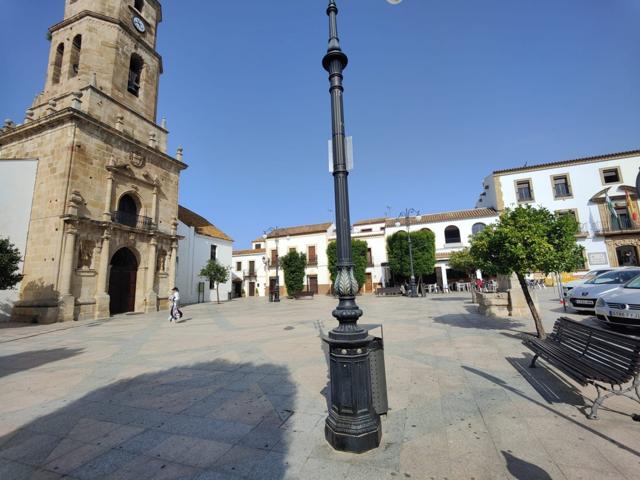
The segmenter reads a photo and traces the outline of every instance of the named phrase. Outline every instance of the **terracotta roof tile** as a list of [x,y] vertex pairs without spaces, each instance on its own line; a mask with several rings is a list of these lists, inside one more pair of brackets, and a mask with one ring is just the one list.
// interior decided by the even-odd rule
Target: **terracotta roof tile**
[[574,159],[545,163],[534,165],[518,167],[494,171],[493,174],[498,175],[523,171],[538,170],[549,168],[561,167],[567,165],[571,165],[585,163],[590,163],[598,161],[607,160],[624,157],[635,156],[640,155],[640,150],[632,150],[630,151],[620,152]]
[[[488,217],[494,217],[498,216],[497,211],[491,208],[478,208],[476,209],[472,209],[448,212],[444,212],[431,214],[423,214],[418,222],[415,217],[410,217],[410,225],[418,225],[459,220]],[[387,219],[386,224],[387,227],[391,227],[395,226],[396,221],[401,221],[404,225],[404,221],[399,220],[395,219]]]
[[207,236],[229,241],[233,241],[233,239],[223,232],[210,222],[203,217],[188,209],[180,205],[179,204],[178,218],[180,221],[189,226],[195,228],[196,233]]
[[267,251],[263,248],[259,249],[254,249],[234,250],[232,253],[233,256],[245,255],[258,254],[264,253]]
[[354,226],[358,226],[371,224],[384,223],[388,220],[384,217],[379,217],[377,218],[361,220],[358,221],[353,224]]
[[279,228],[269,233],[267,238],[272,238],[289,236],[302,235],[314,233],[319,233],[326,232],[333,223],[322,223],[320,224],[313,224],[283,228]]

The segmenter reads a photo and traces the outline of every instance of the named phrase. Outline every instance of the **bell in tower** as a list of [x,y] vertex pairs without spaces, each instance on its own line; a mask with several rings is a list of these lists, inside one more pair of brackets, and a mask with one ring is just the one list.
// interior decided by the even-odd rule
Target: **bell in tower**
[[82,318],[102,318],[117,313],[136,311],[153,311],[167,306],[167,292],[174,286],[177,243],[176,225],[179,174],[187,165],[166,153],[167,129],[156,123],[158,83],[163,61],[155,49],[158,25],[163,16],[159,0],[55,0],[65,2],[64,19],[49,29],[51,45],[44,91],[36,97],[23,124],[0,130],[0,179],[4,162],[27,158],[37,161],[30,215],[24,222],[28,225],[20,299],[13,306],[12,318],[41,322],[64,321]]

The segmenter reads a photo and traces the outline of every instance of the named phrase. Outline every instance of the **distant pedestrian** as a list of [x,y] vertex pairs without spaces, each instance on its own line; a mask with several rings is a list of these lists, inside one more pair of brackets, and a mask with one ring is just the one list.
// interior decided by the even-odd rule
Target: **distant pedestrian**
[[481,278],[477,278],[475,282],[476,287],[477,291],[482,291],[484,286],[484,283],[482,279]]
[[170,323],[175,323],[178,319],[182,318],[182,313],[179,308],[179,302],[180,298],[179,293],[179,289],[175,286],[171,291],[169,298],[170,304],[171,304],[170,309],[170,314],[169,319]]

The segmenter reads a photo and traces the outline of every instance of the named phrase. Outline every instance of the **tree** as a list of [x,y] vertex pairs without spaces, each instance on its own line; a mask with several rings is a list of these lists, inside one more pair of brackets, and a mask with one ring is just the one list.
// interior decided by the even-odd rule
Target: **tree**
[[217,297],[217,303],[220,304],[219,293],[219,287],[220,283],[224,283],[228,281],[229,277],[229,273],[230,267],[226,267],[222,265],[215,260],[211,258],[207,263],[201,270],[199,275],[202,277],[209,278],[211,285],[215,285]]
[[[366,241],[355,239],[351,239],[352,251],[352,258],[354,265],[354,275],[359,286],[358,291],[364,286],[366,279],[366,270],[368,262],[367,258],[368,246]],[[327,249],[328,263],[332,286],[335,282],[337,269],[337,245],[335,241],[333,241],[328,244]]]
[[[432,274],[434,270],[436,261],[435,252],[435,236],[433,232],[429,230],[418,230],[410,233],[411,238],[414,273],[416,278]],[[405,231],[401,230],[390,236],[387,240],[387,252],[390,269],[394,276],[404,279],[409,279],[411,274],[411,269],[408,240],[409,237]]]
[[579,225],[572,215],[556,215],[544,208],[535,208],[530,205],[504,211],[497,223],[490,225],[471,239],[470,255],[477,260],[482,270],[493,270],[497,273],[509,275],[515,272],[531,312],[540,338],[546,337],[540,316],[534,304],[525,279],[526,273],[541,272],[547,274],[551,272],[566,272],[573,271],[584,263],[582,248],[576,242],[575,236],[579,230]]
[[19,272],[19,264],[21,260],[20,250],[10,242],[8,238],[0,238],[0,290],[12,289],[14,287],[21,281],[23,277]]
[[473,258],[468,247],[461,250],[451,253],[448,262],[449,265],[452,269],[467,273],[471,277],[479,268],[477,260]]
[[279,262],[283,270],[286,289],[288,297],[294,297],[302,291],[304,287],[304,283],[305,271],[307,263],[306,255],[293,250],[280,258]]

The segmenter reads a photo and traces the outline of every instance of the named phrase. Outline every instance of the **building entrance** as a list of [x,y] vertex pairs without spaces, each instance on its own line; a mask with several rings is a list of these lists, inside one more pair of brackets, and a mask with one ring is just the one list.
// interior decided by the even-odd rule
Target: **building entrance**
[[111,260],[111,267],[109,279],[110,311],[110,315],[134,311],[135,307],[136,282],[138,263],[136,257],[130,249],[126,248],[122,248],[114,254]]

